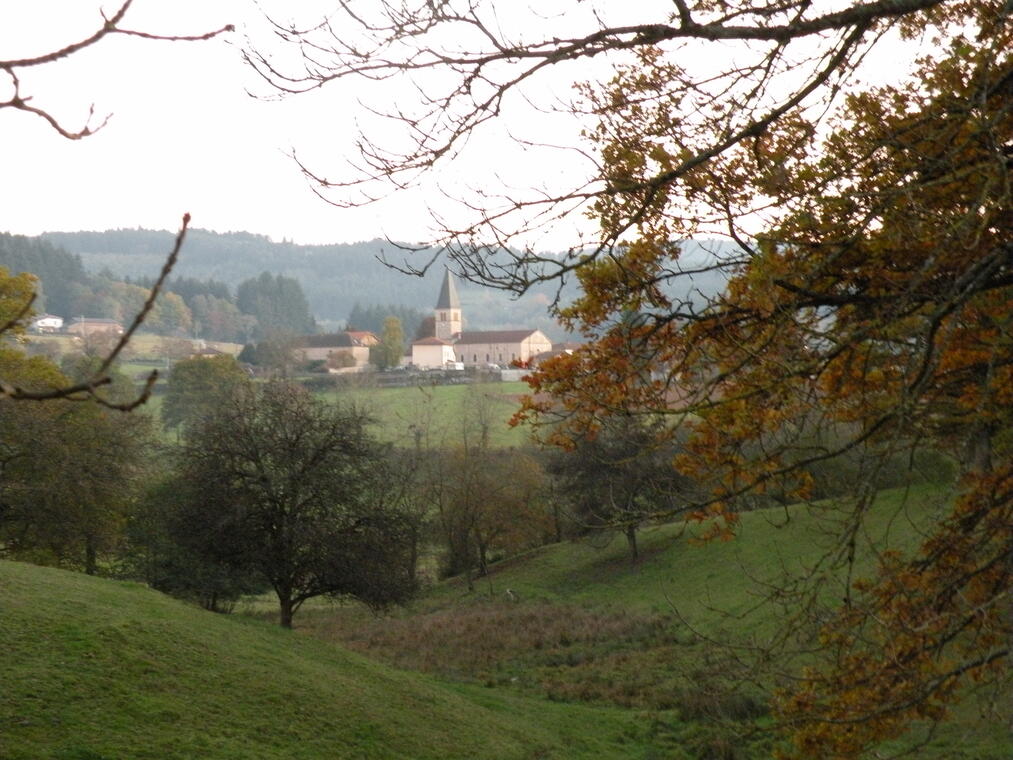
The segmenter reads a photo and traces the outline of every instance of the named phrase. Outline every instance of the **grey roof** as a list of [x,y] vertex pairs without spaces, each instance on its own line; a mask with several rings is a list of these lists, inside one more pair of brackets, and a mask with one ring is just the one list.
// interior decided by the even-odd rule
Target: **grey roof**
[[460,303],[453,277],[449,270],[446,270],[444,279],[436,306],[436,309],[460,309]]
[[367,331],[346,331],[341,333],[317,334],[299,337],[298,346],[306,348],[333,348],[366,346],[370,344],[370,339],[374,342],[379,342],[375,335]]
[[519,330],[477,331],[463,332],[457,337],[456,345],[466,345],[496,343],[518,343],[535,333],[536,329],[523,329]]

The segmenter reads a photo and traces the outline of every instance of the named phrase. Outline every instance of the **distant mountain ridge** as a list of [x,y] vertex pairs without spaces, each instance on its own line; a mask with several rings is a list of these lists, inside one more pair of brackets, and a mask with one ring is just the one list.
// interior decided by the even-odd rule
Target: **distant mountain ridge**
[[[429,313],[436,303],[444,267],[436,265],[423,277],[411,277],[382,264],[381,257],[398,264],[411,255],[385,239],[322,245],[302,245],[288,241],[276,242],[262,235],[245,232],[220,233],[199,229],[191,229],[173,276],[218,280],[234,290],[240,282],[266,271],[298,279],[318,321],[343,322],[357,303],[363,306],[400,305]],[[43,233],[42,238],[80,257],[89,272],[107,270],[117,277],[154,277],[160,269],[175,237],[173,232],[141,229],[121,229],[117,230]],[[539,328],[555,341],[568,338],[565,332],[548,313],[547,307],[554,292],[551,285],[535,289],[516,300],[499,291],[459,281],[461,304],[467,330]],[[692,282],[693,300],[701,299],[722,289],[725,278],[716,272],[695,276]],[[687,259],[698,258],[722,243],[702,241],[688,243],[683,257]],[[576,292],[572,285],[564,289],[564,298]],[[679,286],[688,289],[688,282]]]
[[[444,268],[434,266],[425,277],[411,277],[382,264],[380,256],[399,263],[408,255],[386,240],[320,245],[301,245],[287,241],[275,242],[264,236],[245,232],[218,233],[194,228],[189,233],[173,276],[218,280],[233,289],[242,281],[266,271],[294,278],[300,282],[315,316],[322,321],[344,321],[355,305],[402,305],[430,313],[436,302]],[[43,233],[42,238],[80,257],[89,272],[107,270],[119,278],[153,277],[158,273],[173,242],[173,232],[141,229]],[[504,293],[462,283],[460,293],[465,318],[471,329],[537,327],[556,339],[564,337],[563,331],[546,312],[546,296],[535,293],[513,301]]]

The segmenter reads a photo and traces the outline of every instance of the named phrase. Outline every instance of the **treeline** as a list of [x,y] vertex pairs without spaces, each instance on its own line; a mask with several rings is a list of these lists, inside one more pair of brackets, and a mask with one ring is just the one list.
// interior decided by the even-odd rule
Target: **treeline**
[[[407,438],[399,448],[376,440],[371,418],[358,407],[322,400],[300,385],[282,380],[254,381],[231,356],[179,360],[170,373],[159,420],[139,413],[125,414],[91,401],[0,402],[0,556],[138,580],[216,610],[226,610],[243,594],[275,589],[282,623],[289,626],[303,601],[319,594],[350,595],[376,607],[403,600],[424,580],[421,568],[437,568],[440,575],[463,575],[469,584],[488,572],[491,563],[539,545],[588,535],[621,532],[628,542],[631,562],[638,560],[637,533],[645,526],[682,516],[701,499],[700,486],[671,466],[681,449],[665,435],[663,419],[628,417],[611,420],[591,439],[574,441],[574,450],[502,449],[490,445],[493,426],[501,423],[488,393],[470,388],[451,430],[445,415],[424,402],[405,416]],[[0,375],[23,388],[45,389],[92,377],[100,357],[78,357],[60,369],[43,357],[29,357],[14,345],[0,346]],[[825,462],[811,472],[816,497],[831,498],[851,490],[862,464],[858,453],[833,468]],[[898,460],[882,470],[876,488],[910,481],[912,462]],[[114,373],[114,382],[102,390],[102,400],[116,403],[136,397],[130,381]],[[948,480],[946,457],[928,451],[917,471]],[[791,497],[772,490],[762,502],[736,504],[738,510],[772,505]],[[160,443],[158,424],[178,434],[176,445]],[[12,304],[0,299],[0,317],[10,320]]]
[[[227,284],[214,279],[204,280],[188,277],[170,279],[145,322],[145,330],[163,335],[195,336],[217,341],[246,342],[277,332],[303,334],[315,332],[316,326],[306,297],[298,281],[285,275],[263,273],[239,283],[234,296]],[[69,253],[44,239],[0,233],[0,265],[11,273],[30,272],[40,281],[33,307],[36,313],[52,313],[68,319],[75,317],[106,318],[127,323],[139,312],[150,293],[155,278],[145,277],[118,279],[108,268],[94,275],[86,272],[79,255]]]
[[[180,277],[169,280],[165,287],[165,293],[179,296],[191,311],[194,321],[194,333],[201,337],[216,340],[247,343],[275,334],[311,334],[316,332],[316,323],[310,311],[306,297],[297,281],[279,274],[272,275],[264,271],[257,277],[241,282],[233,296],[226,284],[213,280],[204,281],[193,278]],[[140,283],[150,288],[154,280],[146,279]]]
[[382,334],[387,318],[396,317],[399,321],[404,335],[409,341],[418,336],[420,328],[425,320],[431,317],[431,311],[425,312],[415,308],[393,304],[385,305],[369,305],[363,306],[357,301],[349,313],[346,323],[348,330],[363,330],[372,332],[378,336]]
[[[242,232],[218,233],[192,228],[177,270],[182,277],[220,281],[235,289],[244,280],[258,276],[261,271],[279,272],[300,282],[313,314],[321,321],[343,322],[358,302],[362,308],[396,303],[427,314],[434,308],[444,269],[435,265],[422,277],[407,276],[383,264],[381,259],[402,265],[409,254],[385,240],[325,245],[301,245],[286,241],[275,242],[263,236]],[[159,270],[165,252],[171,247],[172,232],[122,229],[99,232],[46,233],[44,238],[80,256],[90,272],[107,268],[120,277],[150,277]],[[514,300],[504,293],[459,284],[467,329],[480,330],[530,327],[540,329],[556,341],[566,337],[556,322],[545,309],[555,290],[536,286],[527,294]],[[407,336],[414,335],[407,320],[402,318]]]

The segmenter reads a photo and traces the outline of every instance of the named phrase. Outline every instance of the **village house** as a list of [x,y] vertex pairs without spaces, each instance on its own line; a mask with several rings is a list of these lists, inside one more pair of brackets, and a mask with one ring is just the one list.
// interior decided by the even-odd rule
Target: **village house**
[[43,314],[35,317],[32,321],[30,328],[33,332],[40,333],[57,333],[63,328],[64,322],[63,318],[55,315],[47,314]]
[[226,355],[226,353],[212,346],[200,345],[194,352],[190,354],[189,358],[214,358]]
[[89,318],[80,317],[71,320],[65,328],[66,333],[82,338],[101,333],[110,333],[116,335],[122,335],[124,332],[124,327],[119,321],[111,319],[95,318]]
[[457,361],[454,350],[454,346],[452,342],[436,337],[430,337],[413,342],[410,362],[417,367],[425,369],[432,368],[444,368]]
[[296,352],[302,361],[326,361],[330,370],[361,370],[369,365],[369,347],[379,344],[379,340],[374,333],[366,331],[346,331],[338,333],[302,336],[299,340]]

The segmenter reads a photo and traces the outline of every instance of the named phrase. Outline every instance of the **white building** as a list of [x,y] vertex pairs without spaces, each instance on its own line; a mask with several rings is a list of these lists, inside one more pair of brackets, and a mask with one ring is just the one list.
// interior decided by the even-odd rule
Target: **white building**
[[55,315],[47,314],[36,316],[32,321],[30,329],[35,332],[42,333],[53,333],[58,332],[63,328],[64,322],[63,318]]
[[411,364],[421,369],[441,369],[456,361],[453,343],[436,337],[431,337],[412,342]]
[[482,367],[492,364],[505,368],[516,362],[527,364],[533,356],[551,349],[552,343],[539,329],[522,329],[516,330],[462,332],[453,345],[458,360],[468,366]]
[[434,311],[435,323],[435,337],[427,338],[412,343],[412,364],[421,368],[432,368],[445,367],[451,362],[463,363],[467,367],[486,367],[493,365],[508,367],[515,362],[527,363],[533,356],[551,349],[551,341],[540,330],[530,329],[483,331],[463,331],[463,316],[453,276],[447,270]]

